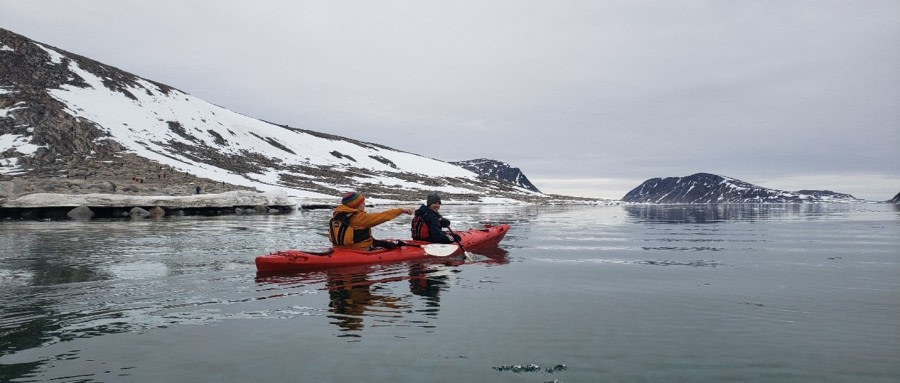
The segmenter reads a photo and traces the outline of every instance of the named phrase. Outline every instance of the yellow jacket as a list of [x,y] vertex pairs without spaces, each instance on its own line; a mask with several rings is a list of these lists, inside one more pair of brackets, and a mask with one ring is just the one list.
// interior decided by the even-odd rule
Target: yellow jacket
[[371,233],[371,228],[395,218],[405,211],[401,208],[392,209],[378,213],[367,213],[363,211],[343,205],[338,205],[332,215],[329,226],[329,237],[334,247],[341,248],[366,250],[372,246],[373,240]]

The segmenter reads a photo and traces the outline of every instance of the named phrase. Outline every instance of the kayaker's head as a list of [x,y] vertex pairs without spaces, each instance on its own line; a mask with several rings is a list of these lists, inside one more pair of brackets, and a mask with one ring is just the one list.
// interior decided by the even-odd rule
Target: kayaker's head
[[342,200],[342,204],[351,208],[363,210],[364,208],[364,201],[365,197],[361,193],[353,192],[348,192],[343,195]]
[[439,210],[441,205],[441,201],[440,197],[436,194],[432,194],[428,196],[427,195],[426,204],[431,210],[437,211]]

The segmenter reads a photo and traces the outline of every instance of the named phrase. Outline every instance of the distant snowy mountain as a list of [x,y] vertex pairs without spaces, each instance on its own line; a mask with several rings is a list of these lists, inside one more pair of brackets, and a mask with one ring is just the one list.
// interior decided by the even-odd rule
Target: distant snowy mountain
[[891,200],[887,201],[890,203],[894,203],[896,204],[900,203],[900,193],[896,194]]
[[541,192],[536,186],[531,183],[525,175],[519,168],[515,168],[504,162],[483,158],[471,160],[450,162],[450,163],[472,171],[486,178],[508,182],[528,190],[539,193]]
[[136,176],[140,178],[161,179],[176,173],[186,180],[231,184],[261,190],[286,190],[290,195],[333,198],[344,191],[357,190],[371,196],[396,200],[417,200],[434,191],[443,193],[447,198],[473,200],[495,197],[529,200],[544,197],[524,177],[513,185],[500,179],[485,179],[472,171],[453,164],[371,143],[261,121],[206,102],[172,87],[151,81],[92,60],[0,29],[0,176],[66,177],[96,179]]
[[792,192],[765,188],[732,178],[706,173],[699,173],[684,177],[653,178],[646,181],[626,194],[621,200],[625,202],[650,203],[781,203],[804,202],[856,202],[860,201],[853,196],[829,191],[807,190]]

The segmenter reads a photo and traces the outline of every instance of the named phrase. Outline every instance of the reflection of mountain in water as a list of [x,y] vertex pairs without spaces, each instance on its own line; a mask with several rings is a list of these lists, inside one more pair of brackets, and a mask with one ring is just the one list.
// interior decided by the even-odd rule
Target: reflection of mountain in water
[[630,217],[643,222],[668,223],[715,223],[727,221],[754,221],[797,218],[807,220],[828,214],[839,214],[845,211],[850,207],[836,204],[705,204],[703,205],[640,205],[624,206],[625,210]]

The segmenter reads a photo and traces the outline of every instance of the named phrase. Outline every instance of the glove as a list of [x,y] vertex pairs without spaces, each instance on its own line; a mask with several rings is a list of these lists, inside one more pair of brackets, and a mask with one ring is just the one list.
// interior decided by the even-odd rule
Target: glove
[[453,233],[455,234],[451,234],[455,242],[459,242],[461,240],[461,236],[457,234]]
[[440,221],[440,226],[444,228],[449,227],[450,225],[450,220],[443,218],[441,218]]

